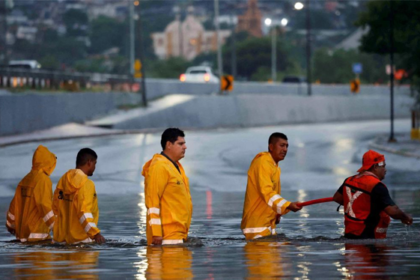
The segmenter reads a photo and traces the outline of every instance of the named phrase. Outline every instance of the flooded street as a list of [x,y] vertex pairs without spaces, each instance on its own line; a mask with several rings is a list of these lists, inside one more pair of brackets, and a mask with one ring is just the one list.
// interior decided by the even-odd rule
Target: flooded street
[[[43,142],[58,158],[57,167],[51,177],[54,185],[68,169],[74,168],[76,155],[80,148],[89,147],[95,150],[99,157],[96,171],[92,178],[96,186],[100,212],[98,227],[109,242],[104,245],[63,246],[47,244],[25,245],[13,242],[5,227],[0,232],[0,278],[51,279],[71,278],[80,279],[189,279],[250,279],[273,278],[296,279],[418,279],[420,275],[420,160],[385,153],[388,172],[385,181],[396,204],[414,217],[414,223],[410,228],[393,220],[386,240],[372,241],[350,241],[343,239],[343,209],[337,210],[338,205],[332,202],[305,207],[302,211],[288,214],[282,218],[275,238],[246,242],[240,230],[240,225],[249,164],[256,154],[267,149],[268,136],[277,130],[288,135],[290,147],[286,159],[279,164],[281,168],[282,197],[292,201],[303,201],[332,196],[347,176],[353,175],[360,166],[363,153],[368,149],[368,143],[378,135],[389,133],[389,121],[372,121],[334,124],[297,125],[257,128],[186,131],[187,151],[182,163],[189,179],[194,209],[190,232],[191,244],[184,247],[145,247],[146,232],[146,209],[144,203],[142,165],[160,150],[160,134],[138,134]],[[5,225],[7,210],[17,184],[30,170],[33,152],[40,142],[0,148],[0,224]],[[410,131],[410,120],[398,120],[395,124],[396,134]]]

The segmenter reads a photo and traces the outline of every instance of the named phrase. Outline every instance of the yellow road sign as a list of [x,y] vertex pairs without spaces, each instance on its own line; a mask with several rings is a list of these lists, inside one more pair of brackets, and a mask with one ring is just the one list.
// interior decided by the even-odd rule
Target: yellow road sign
[[221,90],[224,91],[232,91],[233,89],[233,83],[234,79],[232,75],[225,75],[222,77],[221,84]]

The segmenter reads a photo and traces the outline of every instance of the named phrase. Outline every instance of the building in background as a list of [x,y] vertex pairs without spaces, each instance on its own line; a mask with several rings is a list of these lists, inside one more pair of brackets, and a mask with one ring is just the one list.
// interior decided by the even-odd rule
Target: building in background
[[[215,31],[206,31],[201,23],[194,15],[194,9],[191,5],[188,9],[188,13],[184,21],[182,21],[178,10],[176,15],[176,19],[167,25],[164,32],[154,33],[152,34],[154,53],[161,59],[166,59],[172,57],[182,57],[188,60],[192,60],[201,53],[205,53],[217,50],[217,37]],[[231,35],[231,30],[220,30],[220,36],[222,44],[226,43],[226,39]]]
[[238,16],[238,22],[236,30],[238,32],[243,31],[247,31],[251,36],[258,37],[262,37],[263,34],[262,29],[262,16],[261,12],[258,7],[258,1],[256,0],[249,0],[248,3],[248,7],[245,13],[245,14]]

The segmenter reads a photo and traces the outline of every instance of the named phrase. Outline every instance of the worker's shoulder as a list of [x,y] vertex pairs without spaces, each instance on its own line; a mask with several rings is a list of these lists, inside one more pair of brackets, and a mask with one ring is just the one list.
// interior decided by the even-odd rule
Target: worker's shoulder
[[172,163],[165,157],[161,155],[156,155],[153,159],[150,165],[151,170],[153,168],[168,169]]
[[278,167],[275,163],[270,153],[268,152],[262,152],[258,154],[257,154],[254,159],[252,164],[257,165],[266,165],[271,167],[278,168]]

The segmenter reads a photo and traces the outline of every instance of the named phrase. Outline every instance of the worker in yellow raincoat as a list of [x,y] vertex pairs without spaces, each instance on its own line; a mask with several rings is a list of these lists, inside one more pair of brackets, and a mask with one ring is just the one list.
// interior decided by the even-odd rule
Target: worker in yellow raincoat
[[92,150],[88,148],[84,148],[79,151],[76,161],[76,169],[71,169],[62,176],[58,183],[54,193],[53,204],[53,209],[56,216],[56,221],[54,227],[54,242],[71,244],[96,242],[100,244],[105,242],[105,238],[101,235],[97,225],[99,217],[99,212],[95,187],[94,182],[87,177],[92,175],[95,170],[97,161],[97,154]]
[[275,229],[277,223],[279,223],[281,216],[287,214],[290,210],[295,212],[303,208],[298,206],[296,202],[290,202],[281,196],[281,192],[280,175],[281,171],[277,163],[286,157],[288,146],[287,136],[282,133],[275,132],[269,137],[269,151],[260,153],[255,156],[248,171],[248,179],[242,218],[241,229],[247,240],[253,239],[276,234]]
[[144,165],[142,174],[145,178],[145,203],[148,210],[147,212],[146,231],[148,245],[166,245],[183,243],[187,238],[191,220],[193,207],[190,192],[188,179],[181,164],[179,162],[185,155],[186,148],[185,136],[182,130],[175,128],[169,128],[164,131],[161,140],[161,144],[163,151],[161,154],[156,154]]
[[46,240],[51,239],[50,232],[54,224],[54,215],[52,209],[52,183],[50,177],[56,166],[56,156],[45,147],[41,145],[35,150],[32,161],[32,170],[21,180],[16,189],[15,195],[10,205],[7,215],[6,227],[9,232],[22,242]]

